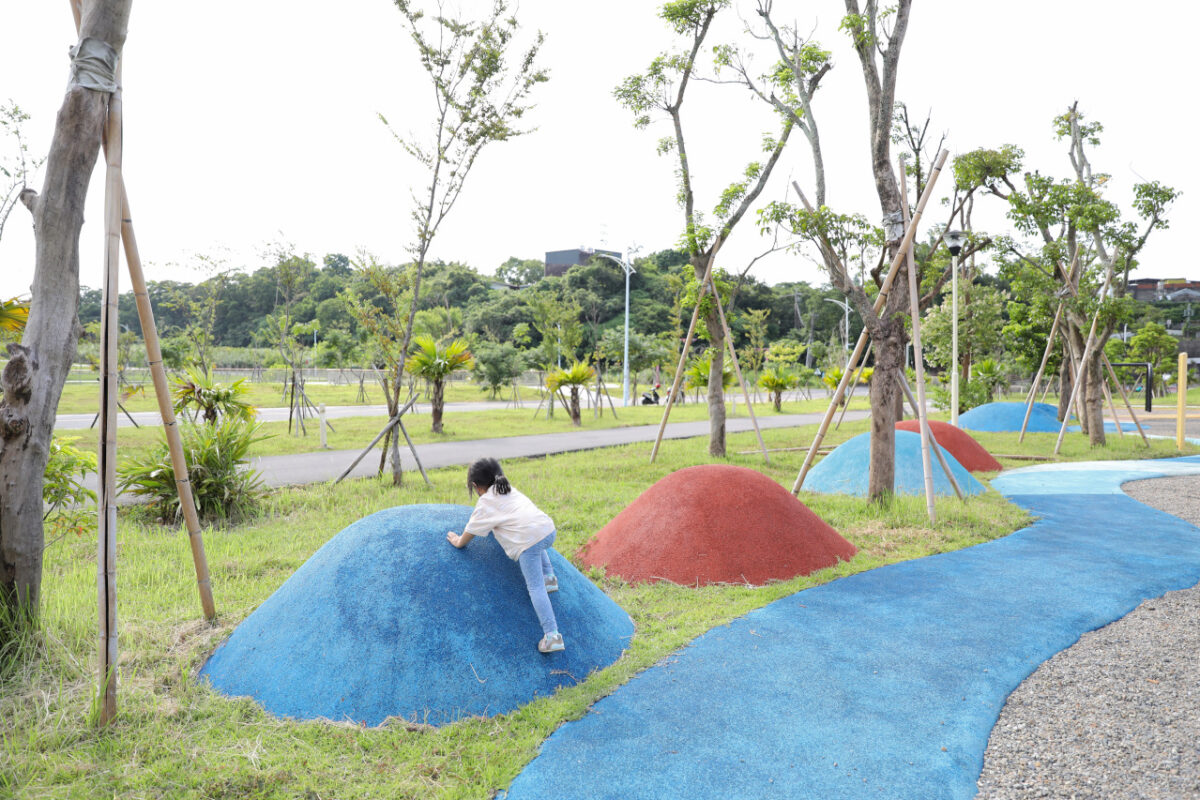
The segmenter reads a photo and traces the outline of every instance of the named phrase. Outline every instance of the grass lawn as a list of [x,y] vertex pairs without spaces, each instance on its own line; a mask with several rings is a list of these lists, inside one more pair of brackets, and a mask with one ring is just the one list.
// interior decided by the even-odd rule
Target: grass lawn
[[[550,433],[563,433],[575,430],[566,411],[556,407],[554,419],[548,418],[544,408],[535,415],[536,403],[527,407],[463,412],[448,411],[443,418],[444,430],[442,434],[432,434],[430,414],[405,415],[405,425],[416,444]],[[316,421],[306,420],[307,435],[300,435],[297,425],[289,435],[287,422],[264,422],[262,432],[271,437],[253,446],[252,455],[257,456],[315,452],[320,450],[320,436]],[[326,432],[329,450],[363,449],[377,434],[387,420],[386,414],[373,417],[352,417],[330,420],[334,430]],[[591,409],[582,411],[582,429],[594,429],[660,424],[664,410],[662,406],[633,406],[618,409],[616,419],[606,407],[603,417],[595,418]],[[161,427],[144,426],[140,428],[120,427],[118,435],[118,458],[153,444],[162,438]],[[689,402],[672,408],[670,420],[675,423],[708,419],[705,404]],[[782,404],[782,414],[822,413],[829,403],[826,398]],[[77,446],[95,451],[99,431],[93,429],[61,430],[59,437],[78,439]],[[755,414],[764,418],[776,414],[771,403],[755,403]],[[849,408],[865,410],[870,407],[865,397],[855,397]],[[737,411],[729,417],[746,417],[744,404],[738,402]]]
[[[118,717],[110,728],[98,731],[88,720],[95,688],[96,604],[95,535],[61,539],[46,549],[42,628],[33,645],[37,656],[11,664],[0,688],[0,796],[51,798],[487,798],[510,782],[558,725],[582,715],[593,702],[703,632],[795,591],[878,566],[965,547],[1005,535],[1028,524],[1027,515],[992,491],[968,501],[938,500],[938,526],[929,527],[922,497],[895,498],[886,508],[854,498],[805,494],[802,499],[860,549],[855,559],[811,576],[757,588],[731,585],[690,588],[668,584],[630,585],[591,571],[591,577],[633,618],[637,633],[623,658],[577,685],[500,717],[464,720],[438,729],[375,728],[274,719],[249,700],[228,699],[195,682],[194,674],[215,647],[327,540],[351,522],[380,509],[410,503],[465,502],[462,467],[432,471],[433,489],[411,478],[401,490],[371,479],[272,492],[259,519],[234,528],[207,530],[205,542],[219,615],[215,625],[202,621],[186,539],[179,530],[141,524],[136,513],[121,510],[118,565],[121,665]],[[558,522],[558,550],[570,559],[589,537],[656,480],[681,467],[711,462],[704,438],[668,442],[652,466],[645,445],[506,462],[506,473]],[[753,433],[730,435],[728,463],[752,467],[790,488],[805,454],[802,450],[775,451],[767,467],[760,456],[737,454],[757,446]],[[980,435],[984,445],[1003,453],[1045,455],[1053,448],[1053,435],[1032,435],[1018,448],[1015,434]],[[1097,454],[1078,433],[1068,437],[1063,458],[1142,457],[1146,450],[1129,439]],[[788,448],[809,442],[815,429],[765,431],[769,448]],[[867,428],[856,422],[829,436],[832,444]],[[1175,455],[1173,443],[1158,441],[1153,455]]]

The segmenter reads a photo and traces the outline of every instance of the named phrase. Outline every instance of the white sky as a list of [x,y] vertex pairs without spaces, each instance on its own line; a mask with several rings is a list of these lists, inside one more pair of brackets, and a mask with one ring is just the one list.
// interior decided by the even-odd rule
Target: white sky
[[[430,92],[398,13],[389,0],[208,0],[201,4],[135,2],[124,61],[125,175],[139,245],[149,279],[196,280],[195,254],[227,254],[230,266],[261,267],[267,245],[283,241],[315,256],[366,248],[386,260],[400,262],[411,239],[409,187],[422,185],[424,177],[375,116],[380,111],[398,128],[425,131]],[[1113,175],[1109,196],[1127,208],[1132,182],[1157,178],[1185,192],[1171,213],[1173,227],[1152,237],[1137,276],[1189,276],[1191,264],[1185,242],[1200,207],[1198,169],[1190,145],[1198,119],[1190,86],[1197,74],[1187,2],[1153,0],[1133,6],[1114,0],[1010,0],[1004,3],[917,0],[903,51],[897,95],[919,119],[932,109],[934,131],[945,131],[951,156],[983,146],[1019,144],[1027,151],[1026,166],[1064,178],[1070,169],[1063,144],[1053,139],[1050,121],[1076,99],[1085,115],[1106,125],[1093,167]],[[434,257],[461,260],[488,274],[508,257],[541,258],[545,251],[587,245],[622,249],[637,244],[643,254],[674,245],[683,216],[674,203],[673,160],[654,154],[665,127],[637,131],[610,92],[624,76],[643,69],[672,39],[650,0],[616,0],[587,4],[562,0],[522,0],[518,14],[526,29],[547,32],[542,61],[552,74],[535,95],[534,134],[487,147],[434,246]],[[857,60],[836,27],[845,7],[835,0],[776,0],[776,16],[795,19],[834,54],[835,66],[816,97],[816,114],[825,145],[830,205],[878,220],[866,135],[866,100]],[[45,153],[66,82],[68,48],[75,40],[68,2],[0,0],[0,102],[13,99],[34,117],[26,128],[32,151]],[[735,87],[697,86],[685,107],[689,154],[699,181],[699,207],[711,210],[720,189],[742,171],[771,122]],[[35,260],[28,213],[18,206],[0,240],[0,297],[28,292]],[[97,287],[102,259],[103,168],[98,167],[91,189],[81,247],[81,282]],[[781,198],[791,177],[811,186],[807,144],[797,132],[763,199]],[[811,261],[781,253],[758,262],[752,274],[769,283],[797,279],[824,282]],[[738,271],[769,245],[749,218],[722,251],[722,266]],[[1000,201],[990,201],[993,217],[978,227],[1003,228]],[[743,15],[752,16],[753,2],[734,0]],[[931,206],[925,220],[938,222],[945,213]],[[731,17],[724,33],[736,33],[741,23]],[[488,3],[461,0],[468,10]]]

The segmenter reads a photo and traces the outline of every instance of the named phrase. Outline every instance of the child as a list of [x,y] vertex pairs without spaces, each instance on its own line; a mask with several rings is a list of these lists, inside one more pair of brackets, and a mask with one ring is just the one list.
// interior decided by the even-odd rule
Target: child
[[446,539],[456,548],[462,549],[476,536],[485,536],[492,532],[509,558],[518,562],[531,600],[544,634],[537,646],[541,654],[565,650],[563,636],[558,632],[554,612],[547,593],[558,591],[558,583],[547,552],[555,540],[556,532],[552,519],[538,508],[524,495],[512,487],[496,459],[482,458],[471,465],[468,471],[468,488],[480,496],[461,536],[449,531]]

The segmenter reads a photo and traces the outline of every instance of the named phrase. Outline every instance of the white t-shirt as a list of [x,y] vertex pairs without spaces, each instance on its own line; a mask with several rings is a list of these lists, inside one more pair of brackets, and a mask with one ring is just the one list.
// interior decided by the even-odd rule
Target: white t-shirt
[[463,532],[477,536],[486,536],[489,532],[493,533],[509,558],[515,561],[527,548],[540,541],[556,529],[551,518],[535,506],[531,500],[513,487],[508,494],[498,494],[492,485],[478,500]]

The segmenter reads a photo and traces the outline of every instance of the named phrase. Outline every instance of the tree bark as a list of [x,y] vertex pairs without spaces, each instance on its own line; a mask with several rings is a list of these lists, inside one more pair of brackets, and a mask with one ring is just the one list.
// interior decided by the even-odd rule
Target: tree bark
[[432,432],[439,434],[443,432],[444,390],[444,381],[440,380],[433,381],[432,408]]
[[570,400],[571,402],[569,412],[573,425],[581,428],[580,390],[578,385],[572,385],[570,392]]
[[726,410],[724,400],[724,373],[725,339],[724,330],[715,306],[705,316],[712,356],[707,387],[707,401],[710,426],[709,455],[722,458],[726,456]]
[[[71,84],[60,107],[47,161],[43,191],[31,202],[35,235],[35,267],[30,312],[21,345],[9,345],[10,362],[3,372],[4,402],[0,409],[0,601],[28,617],[36,616],[40,598],[44,540],[42,499],[43,479],[59,398],[75,353],[78,333],[79,237],[88,185],[98,154],[109,101],[109,94]],[[96,0],[86,6],[79,37],[103,40],[119,54],[124,44],[131,0]]]

